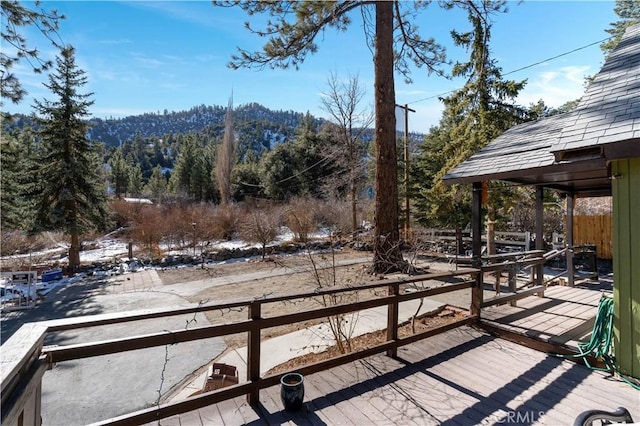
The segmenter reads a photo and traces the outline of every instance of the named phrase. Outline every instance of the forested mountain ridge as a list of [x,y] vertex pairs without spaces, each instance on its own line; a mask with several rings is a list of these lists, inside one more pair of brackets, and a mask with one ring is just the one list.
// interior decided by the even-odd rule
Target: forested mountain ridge
[[[89,139],[102,142],[106,148],[116,147],[137,137],[146,138],[163,137],[170,134],[204,133],[213,137],[221,137],[224,132],[224,119],[227,107],[199,105],[185,111],[168,111],[148,113],[120,118],[92,118],[90,122],[91,126],[88,132]],[[304,117],[305,113],[269,109],[257,103],[251,103],[234,108],[234,129],[240,141],[250,145],[245,148],[258,151],[271,149],[274,144],[289,140]],[[17,114],[13,118],[13,123],[8,123],[8,128],[30,126],[34,125],[30,117]],[[317,119],[318,126],[322,124],[323,119]]]

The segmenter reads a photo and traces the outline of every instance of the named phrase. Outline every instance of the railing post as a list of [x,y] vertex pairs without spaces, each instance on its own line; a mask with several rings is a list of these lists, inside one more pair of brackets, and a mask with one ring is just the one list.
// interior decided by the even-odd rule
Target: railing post
[[[394,299],[388,306],[387,323],[387,341],[396,341],[398,338],[398,328],[399,306],[398,300],[396,296]],[[394,283],[388,287],[389,296],[395,296],[399,295],[399,283]],[[394,348],[387,350],[387,356],[395,358],[397,355],[397,348]]]
[[[247,363],[247,380],[252,383],[257,383],[260,379],[261,327],[259,321],[261,318],[261,301],[253,301],[249,306],[249,311],[248,315],[250,320],[252,320],[252,326],[248,334]],[[247,396],[248,403],[253,405],[259,403],[259,390],[256,386]]]
[[[516,276],[516,265],[510,265],[509,269],[508,270],[508,284],[509,292],[512,293],[516,293],[516,281],[517,283]],[[514,306],[513,307],[517,306],[517,301],[513,299],[510,303],[510,306]]]
[[470,313],[478,319],[480,319],[481,309],[483,302],[483,285],[484,287],[483,278],[483,273],[480,269],[476,274],[476,281],[472,289],[472,298],[471,302]]

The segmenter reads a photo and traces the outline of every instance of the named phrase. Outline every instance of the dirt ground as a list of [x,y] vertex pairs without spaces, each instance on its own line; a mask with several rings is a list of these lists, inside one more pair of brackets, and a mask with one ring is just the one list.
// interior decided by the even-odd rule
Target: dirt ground
[[[371,265],[372,253],[345,249],[322,254],[303,254],[269,258],[264,261],[258,260],[243,261],[226,264],[208,265],[204,267],[170,269],[158,271],[164,285],[168,285],[197,280],[203,280],[233,275],[239,275],[261,271],[265,272],[265,277],[250,281],[207,288],[189,299],[193,303],[209,303],[274,295],[306,292],[331,285],[346,286],[398,276],[398,274],[384,276],[371,274],[367,272]],[[265,303],[262,308],[262,317],[267,317],[317,309],[324,306],[323,301],[317,298],[307,298],[290,302]],[[206,318],[213,324],[220,324],[247,319],[248,313],[246,309],[220,311],[209,311]],[[312,320],[269,329],[263,332],[261,338],[266,339],[291,332],[317,324],[323,320]],[[418,261],[412,259],[412,265],[435,270],[447,270],[448,264],[432,259]],[[246,346],[246,334],[225,336],[225,342],[229,348]],[[374,296],[373,291],[345,294],[350,301],[367,299]],[[359,259],[363,262],[347,266],[330,266],[349,259]],[[289,272],[283,275],[274,275],[284,271]],[[465,294],[464,299],[469,300]]]
[[[451,322],[461,320],[466,316],[468,312],[452,307],[446,306],[439,312],[433,315],[417,318],[413,324],[409,323],[403,324],[398,328],[398,336],[402,338],[414,334],[426,331]],[[333,346],[322,352],[306,354],[292,359],[284,363],[278,365],[265,373],[265,376],[275,375],[287,371],[294,370],[299,367],[342,355],[337,346]],[[386,330],[380,330],[350,339],[351,351],[359,351],[387,342]]]

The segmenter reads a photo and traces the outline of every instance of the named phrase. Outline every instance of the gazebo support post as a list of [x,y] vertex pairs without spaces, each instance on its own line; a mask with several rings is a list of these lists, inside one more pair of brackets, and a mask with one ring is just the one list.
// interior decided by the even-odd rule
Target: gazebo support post
[[566,251],[567,275],[567,282],[568,286],[573,287],[574,285],[574,270],[573,247],[574,242],[573,237],[573,223],[574,201],[574,193],[569,193],[566,198],[567,202],[566,217],[567,215],[566,226],[566,245],[569,249]]
[[[536,192],[535,205],[536,211],[535,224],[535,250],[544,250],[544,206],[543,204],[544,186],[536,186]],[[542,285],[544,281],[544,264],[535,265],[535,285]],[[528,246],[525,251],[529,249]]]
[[[482,182],[473,182],[472,199],[472,264],[473,268],[481,269],[482,263],[481,255],[482,255]],[[480,319],[481,308],[483,301],[483,274],[478,272],[476,283],[472,290],[472,297],[471,314]]]

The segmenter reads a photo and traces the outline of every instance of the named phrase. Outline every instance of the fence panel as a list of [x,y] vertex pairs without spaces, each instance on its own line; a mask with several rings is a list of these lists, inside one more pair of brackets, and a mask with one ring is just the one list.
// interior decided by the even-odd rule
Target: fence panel
[[612,215],[578,215],[573,217],[573,231],[574,245],[593,244],[597,245],[597,257],[601,259],[613,259],[612,236]]

